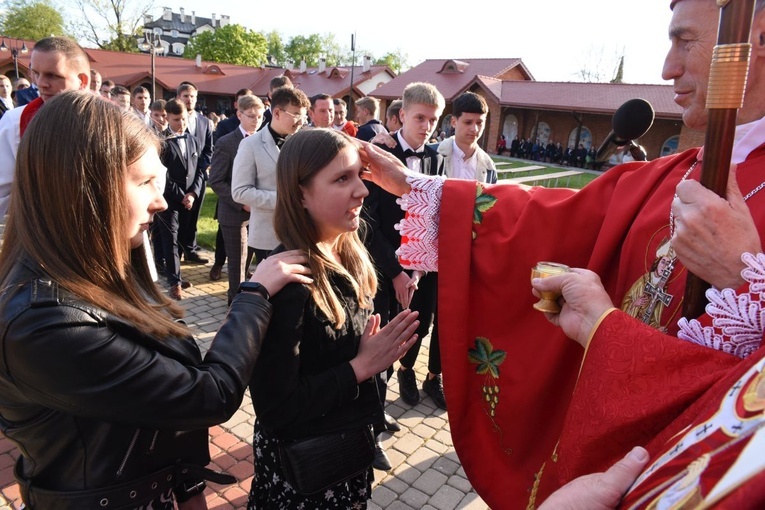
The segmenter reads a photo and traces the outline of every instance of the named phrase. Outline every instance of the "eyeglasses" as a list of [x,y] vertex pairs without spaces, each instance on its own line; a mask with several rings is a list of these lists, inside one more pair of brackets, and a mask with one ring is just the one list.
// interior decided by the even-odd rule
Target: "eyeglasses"
[[254,114],[249,114],[243,111],[241,111],[242,115],[246,116],[247,117],[251,120],[254,121],[258,120],[258,116]]
[[279,109],[283,112],[289,115],[296,122],[301,121],[299,122],[305,123],[306,121],[305,115],[300,113],[292,113],[286,110],[282,109]]

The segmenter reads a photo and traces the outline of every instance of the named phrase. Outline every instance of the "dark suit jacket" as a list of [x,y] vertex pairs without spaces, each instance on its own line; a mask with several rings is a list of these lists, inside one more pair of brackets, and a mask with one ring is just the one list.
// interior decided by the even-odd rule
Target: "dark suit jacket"
[[[188,132],[185,138],[172,137],[165,140],[160,160],[167,169],[167,178],[164,195],[170,209],[178,209],[182,207],[182,200],[187,193],[193,193],[199,198],[204,181],[203,172],[197,163],[199,158],[196,140]],[[186,143],[186,158],[182,157],[180,143]]]
[[364,141],[368,141],[372,139],[375,135],[381,132],[386,133],[387,131],[384,125],[380,121],[376,119],[372,119],[372,120],[360,126],[356,134],[356,138]]
[[[196,118],[196,130],[194,136],[196,140],[199,154],[198,165],[203,172],[206,171],[211,162],[213,150],[213,143],[211,125],[209,119],[199,112],[195,112]],[[206,179],[206,173],[202,176]]]
[[261,125],[258,129],[258,131],[259,131],[265,128],[265,126],[269,123],[272,118],[272,111],[270,107],[269,107],[264,111],[263,118]]
[[217,150],[217,144],[219,139],[237,129],[240,124],[240,121],[235,112],[233,115],[219,122],[213,134],[213,142]]
[[[364,203],[362,214],[369,226],[364,241],[378,270],[391,279],[398,275],[403,270],[394,252],[400,247],[401,236],[394,226],[403,219],[404,213],[396,202],[398,197],[389,193],[373,183],[364,181],[370,192]],[[423,174],[432,175],[441,175],[443,171],[443,158],[433,147],[426,145],[424,149],[426,155],[423,159],[421,169]],[[395,148],[391,149],[386,146],[379,146],[384,150],[390,152],[406,165],[406,157],[399,143]],[[395,133],[391,136],[397,137]]]
[[250,213],[244,210],[242,205],[233,200],[231,190],[231,179],[234,159],[240,143],[245,138],[238,127],[233,131],[223,136],[216,143],[210,170],[209,184],[218,197],[217,219],[221,225],[232,226],[240,226],[244,223],[249,221]]

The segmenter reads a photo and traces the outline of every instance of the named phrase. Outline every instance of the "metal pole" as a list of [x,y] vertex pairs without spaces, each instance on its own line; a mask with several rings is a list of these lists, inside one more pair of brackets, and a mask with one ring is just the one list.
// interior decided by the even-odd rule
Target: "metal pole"
[[156,95],[155,72],[155,48],[153,43],[150,51],[151,55],[151,67],[152,89],[152,94],[151,92],[152,101],[156,101]]
[[355,33],[351,35],[352,64],[351,67],[350,83],[349,94],[348,113],[348,117],[352,120],[354,119],[353,110],[354,105],[353,98],[353,85],[354,79],[355,57]]
[[12,49],[12,56],[14,61],[15,73],[15,77],[17,81],[19,79],[18,62],[18,52],[16,48]]

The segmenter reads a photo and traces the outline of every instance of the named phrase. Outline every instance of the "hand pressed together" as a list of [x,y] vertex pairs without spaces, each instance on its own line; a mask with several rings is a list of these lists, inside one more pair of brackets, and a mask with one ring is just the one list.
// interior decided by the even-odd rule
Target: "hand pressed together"
[[363,333],[357,355],[350,363],[353,368],[357,378],[357,382],[363,381],[384,370],[402,357],[416,341],[417,337],[415,332],[420,323],[417,319],[418,313],[408,310],[404,310],[395,317],[386,326],[380,328],[380,316],[376,314],[372,315]]

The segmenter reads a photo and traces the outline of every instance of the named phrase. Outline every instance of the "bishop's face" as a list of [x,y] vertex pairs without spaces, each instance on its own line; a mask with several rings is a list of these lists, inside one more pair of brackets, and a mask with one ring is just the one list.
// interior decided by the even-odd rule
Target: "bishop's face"
[[708,81],[713,48],[717,38],[717,25],[719,13],[716,3],[708,0],[684,0],[675,4],[669,30],[671,46],[665,60],[662,76],[666,80],[672,80],[675,96],[674,101],[683,108],[683,121],[689,128],[701,130],[705,128],[707,120],[706,103]]

